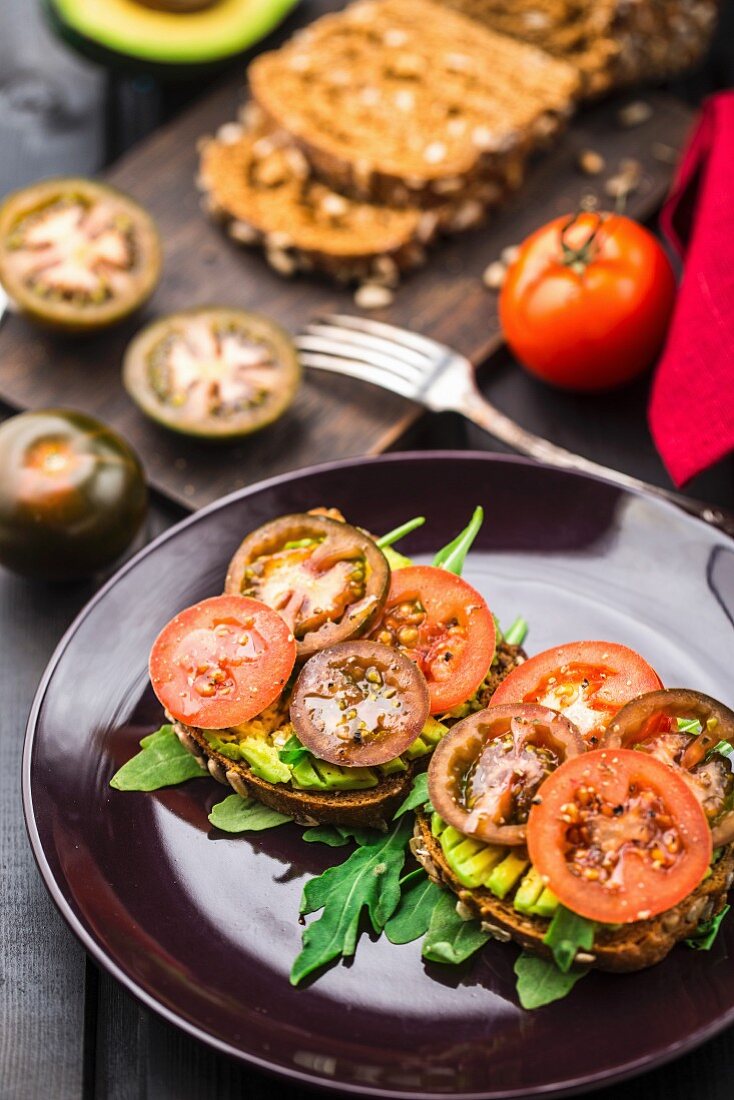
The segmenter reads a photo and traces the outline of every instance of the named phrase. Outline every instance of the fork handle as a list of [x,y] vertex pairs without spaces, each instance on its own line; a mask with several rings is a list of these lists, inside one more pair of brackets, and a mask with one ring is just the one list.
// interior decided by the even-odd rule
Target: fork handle
[[625,489],[640,490],[677,505],[683,510],[734,538],[734,515],[674,491],[645,482],[635,477],[597,463],[558,446],[528,431],[504,414],[482,396],[477,389],[463,394],[456,410],[498,440],[519,452],[549,465],[599,476]]

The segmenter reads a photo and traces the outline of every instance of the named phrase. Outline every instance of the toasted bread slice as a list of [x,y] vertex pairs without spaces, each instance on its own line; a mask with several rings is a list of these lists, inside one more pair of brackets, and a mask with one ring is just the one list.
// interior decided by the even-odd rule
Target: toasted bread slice
[[174,728],[181,743],[218,782],[230,786],[243,797],[251,797],[272,808],[291,817],[300,825],[335,824],[351,827],[365,827],[384,828],[409,791],[418,760],[399,775],[384,777],[376,787],[363,790],[327,792],[296,789],[287,783],[273,784],[255,775],[246,763],[231,760],[210,746],[201,730],[175,722]]
[[[577,961],[606,971],[627,972],[646,968],[662,960],[679,941],[692,934],[699,922],[709,919],[724,907],[727,893],[734,880],[734,845],[729,845],[712,869],[712,873],[685,899],[673,908],[648,921],[638,921],[614,929],[598,928],[593,951]],[[486,888],[469,889],[461,885],[446,861],[439,839],[432,835],[430,817],[418,811],[411,850],[433,881],[455,893],[466,916],[479,918],[487,931],[500,941],[512,940],[524,948],[550,958],[550,949],[542,942],[551,921],[544,918],[524,915],[515,910],[511,899],[500,900]]]
[[424,0],[362,0],[316,21],[280,49],[260,54],[249,66],[250,91],[274,129],[285,131],[305,155],[316,175],[337,192],[371,202],[410,207],[433,206],[468,193],[478,183],[492,184],[488,191],[514,189],[521,182],[529,154],[559,130],[572,109],[579,77],[575,68],[531,46],[497,34],[447,8]]
[[[351,827],[366,827],[385,828],[410,789],[414,775],[426,765],[428,757],[419,758],[409,764],[406,771],[381,779],[377,786],[363,790],[327,792],[297,789],[285,783],[273,784],[255,775],[245,762],[233,761],[212,747],[201,730],[174,721],[174,728],[181,743],[218,782],[229,786],[242,797],[251,797],[276,810],[292,817],[301,825],[336,824]],[[522,648],[501,642],[497,648],[496,660],[482,687],[479,700],[484,707],[484,698],[490,696],[505,676],[526,658]]]

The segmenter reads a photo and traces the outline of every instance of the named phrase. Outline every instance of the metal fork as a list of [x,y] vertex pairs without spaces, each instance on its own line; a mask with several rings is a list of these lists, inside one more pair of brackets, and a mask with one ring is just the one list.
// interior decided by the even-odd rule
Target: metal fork
[[345,315],[333,315],[309,323],[296,341],[303,366],[347,375],[374,384],[418,403],[433,411],[457,411],[510,448],[549,465],[599,476],[626,489],[641,490],[679,506],[683,510],[734,537],[734,516],[677,492],[653,485],[570,452],[526,430],[500,411],[482,396],[475,383],[474,369],[470,361],[449,347],[424,336],[382,322]]

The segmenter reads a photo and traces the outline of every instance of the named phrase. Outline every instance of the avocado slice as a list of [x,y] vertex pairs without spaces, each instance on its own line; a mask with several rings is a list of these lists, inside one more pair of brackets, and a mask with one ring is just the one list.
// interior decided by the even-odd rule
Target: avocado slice
[[255,775],[264,780],[274,784],[291,782],[291,768],[280,760],[278,750],[274,745],[260,738],[254,737],[248,737],[238,743],[242,759],[246,761]]
[[292,784],[298,789],[325,790],[347,790],[368,789],[377,785],[379,780],[375,770],[370,768],[344,768],[316,759],[309,754],[290,767]]
[[498,898],[503,899],[514,887],[529,866],[529,861],[523,850],[518,851],[510,851],[501,862],[495,866],[486,881],[486,885]]
[[251,46],[275,28],[298,0],[215,0],[198,10],[160,11],[139,0],[46,0],[45,6],[55,28],[76,48],[97,60],[108,60],[164,67],[214,65],[223,62]]
[[517,890],[512,901],[514,908],[522,914],[552,917],[558,906],[557,898],[543,883],[539,873],[530,864],[524,849],[513,851],[501,846],[487,845],[480,841],[465,836],[446,823],[435,811],[431,819],[431,834],[439,839],[446,862],[460,883],[470,889],[485,887],[502,900],[517,886]]
[[412,761],[433,751],[448,731],[448,727],[431,716],[429,716],[419,736],[408,748],[403,754],[404,758]]

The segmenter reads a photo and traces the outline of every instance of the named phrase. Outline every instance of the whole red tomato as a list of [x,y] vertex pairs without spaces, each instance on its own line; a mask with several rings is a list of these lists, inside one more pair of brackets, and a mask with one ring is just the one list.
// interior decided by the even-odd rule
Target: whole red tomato
[[525,368],[545,381],[568,390],[591,391],[607,389],[626,383],[650,365],[662,346],[675,296],[675,280],[669,261],[656,239],[638,223],[619,214],[583,212],[575,216],[560,217],[543,226],[522,243],[518,258],[511,264],[499,298],[499,315],[507,343]]

